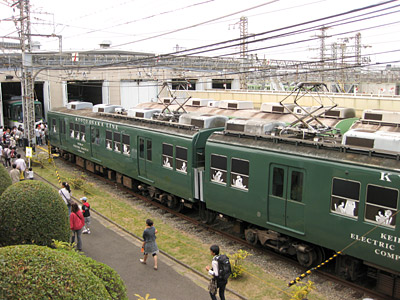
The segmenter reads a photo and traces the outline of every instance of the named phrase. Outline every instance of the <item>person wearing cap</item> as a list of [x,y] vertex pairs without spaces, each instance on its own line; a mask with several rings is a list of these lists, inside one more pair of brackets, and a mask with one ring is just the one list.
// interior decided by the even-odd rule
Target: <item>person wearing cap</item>
[[87,197],[83,197],[80,199],[82,202],[82,208],[83,214],[85,221],[85,225],[82,233],[84,234],[88,234],[92,233],[90,231],[89,225],[90,227],[90,205],[87,201]]

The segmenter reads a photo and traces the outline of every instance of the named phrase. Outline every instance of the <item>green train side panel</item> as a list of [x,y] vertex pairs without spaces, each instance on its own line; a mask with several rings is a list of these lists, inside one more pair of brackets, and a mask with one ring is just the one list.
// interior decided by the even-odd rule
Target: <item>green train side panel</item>
[[[197,152],[202,152],[209,135],[222,128],[206,129],[198,132],[190,130],[186,136],[176,135],[172,129],[167,133],[140,127],[122,125],[117,123],[90,120],[85,118],[50,111],[48,115],[51,124],[56,119],[56,129],[52,128],[49,133],[52,145],[77,155],[93,162],[153,186],[187,200],[194,201],[194,190],[193,167],[197,167]],[[130,154],[126,155],[121,152],[117,152],[106,147],[106,130],[116,131],[122,135],[128,135],[130,139]],[[187,157],[186,166],[178,164],[177,159],[173,159],[168,167],[164,165],[162,149],[163,143],[173,145],[174,157],[178,149],[186,149]],[[70,133],[70,123],[85,125],[85,140],[78,139]],[[99,132],[98,144],[91,142],[94,138],[90,135],[97,131]],[[61,122],[65,123],[65,130],[60,130],[60,126]]]
[[[365,220],[365,202],[367,185],[374,185],[398,189],[400,185],[400,173],[391,171],[386,168],[379,169],[349,163],[345,164],[331,160],[319,160],[299,155],[289,155],[281,153],[212,142],[208,142],[206,149],[206,160],[204,184],[205,200],[208,208],[261,227],[274,230],[305,241],[337,251],[344,250],[344,253],[395,271],[400,272],[400,218],[398,218],[396,228],[391,228],[374,224]],[[360,182],[360,198],[357,217],[352,217],[340,215],[332,211],[331,206],[332,178],[338,178]],[[271,191],[272,169],[277,166],[288,172],[292,170],[304,173],[304,180],[303,197],[301,202],[291,201],[288,196],[278,197],[273,197]],[[248,191],[243,191],[231,186],[230,170],[232,158],[242,158],[250,161]],[[226,186],[211,181],[210,160],[210,154],[224,155],[228,157]]]

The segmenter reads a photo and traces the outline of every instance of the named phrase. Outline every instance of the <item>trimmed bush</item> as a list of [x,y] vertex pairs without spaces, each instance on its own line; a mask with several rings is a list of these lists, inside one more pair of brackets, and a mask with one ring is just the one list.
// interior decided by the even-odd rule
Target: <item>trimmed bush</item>
[[38,181],[26,180],[11,185],[0,197],[0,245],[5,246],[23,244],[32,244],[50,246],[53,239],[68,242],[70,237],[70,232],[67,207],[57,192],[48,184]]
[[28,299],[111,299],[102,281],[83,263],[76,259],[76,257],[65,252],[51,249],[47,247],[32,245],[19,245],[0,248],[0,260],[1,264],[0,273],[0,298],[9,300]]
[[128,300],[127,294],[126,287],[124,283],[117,272],[113,269],[107,265],[99,262],[93,259],[75,251],[73,247],[68,244],[57,241],[54,241],[54,246],[58,250],[66,253],[71,256],[75,256],[75,259],[81,263],[86,265],[87,269],[91,270],[99,279],[101,279],[111,299],[116,300]]
[[1,164],[0,165],[0,195],[10,186],[12,185],[12,181],[10,176],[6,168]]

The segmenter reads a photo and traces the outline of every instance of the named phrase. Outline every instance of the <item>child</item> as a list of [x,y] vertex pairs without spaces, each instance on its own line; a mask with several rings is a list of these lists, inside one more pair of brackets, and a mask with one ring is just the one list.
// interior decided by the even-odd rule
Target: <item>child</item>
[[85,225],[82,233],[84,234],[88,234],[92,233],[90,231],[89,225],[90,227],[90,205],[87,201],[87,197],[83,197],[80,199],[82,202],[82,208],[83,214],[85,221]]
[[33,180],[34,178],[34,173],[32,169],[32,167],[30,167],[28,172],[27,173],[27,179],[29,180]]

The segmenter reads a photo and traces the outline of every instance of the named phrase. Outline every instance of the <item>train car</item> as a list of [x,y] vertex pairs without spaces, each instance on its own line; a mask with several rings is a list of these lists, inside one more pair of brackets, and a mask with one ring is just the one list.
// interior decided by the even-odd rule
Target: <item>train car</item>
[[94,112],[90,107],[86,107],[81,103],[69,103],[68,107],[54,109],[48,113],[49,127],[49,138],[52,146],[57,148],[64,154],[81,166],[93,172],[98,172],[118,181],[128,187],[142,190],[148,192],[150,196],[168,204],[172,208],[180,209],[183,205],[191,206],[202,197],[199,187],[199,182],[204,166],[204,146],[209,135],[216,130],[221,130],[226,118],[220,118],[206,117],[207,122],[199,116],[190,122],[197,125],[183,124],[174,124],[166,122],[148,120],[119,114]]
[[[205,160],[204,197],[206,201],[206,208],[237,220],[242,224],[246,239],[252,243],[259,243],[285,254],[294,255],[303,266],[310,267],[323,261],[326,253],[333,251],[342,251],[344,255],[338,256],[336,264],[337,272],[355,280],[367,274],[377,281],[378,289],[396,298],[400,298],[400,227],[398,222],[400,175],[399,147],[378,148],[382,144],[378,131],[375,142],[369,137],[349,135],[345,144],[323,143],[278,135],[267,135],[258,133],[243,126],[232,126],[228,123],[224,133],[214,134],[208,139],[205,150]],[[361,130],[357,124],[360,133],[374,133],[370,128]],[[382,129],[383,124],[368,125]],[[391,140],[394,144],[400,137],[397,131],[397,138]],[[396,123],[390,131],[396,131]]]
[[[22,101],[21,96],[14,96],[10,98],[12,99],[4,100],[3,112],[4,114],[4,121],[5,125],[11,128],[15,126],[17,127],[22,126],[23,128],[23,112]],[[38,101],[34,101],[35,115],[35,125],[39,124],[39,123],[43,122],[42,103]]]
[[62,154],[88,170],[101,173],[128,187],[140,190],[178,210],[185,206],[198,208],[202,219],[210,224],[219,213],[241,224],[245,238],[252,243],[259,243],[282,253],[295,256],[303,266],[310,267],[324,260],[325,256],[334,251],[342,251],[336,262],[336,272],[355,280],[367,274],[377,282],[378,289],[400,300],[400,235],[397,214],[399,208],[400,158],[398,147],[389,145],[391,140],[382,131],[396,136],[398,124],[387,125],[388,118],[382,116],[380,124],[378,113],[365,115],[371,119],[358,122],[347,132],[354,119],[336,120],[335,124],[342,127],[343,141],[330,134],[336,130],[313,119],[308,124],[300,123],[290,128],[285,127],[287,123],[265,117],[259,120],[238,118],[230,120],[225,117],[197,113],[181,115],[179,123],[143,119],[149,110],[137,111],[131,114],[94,112],[91,108],[78,109],[81,103],[71,104],[65,108],[57,108],[48,113],[50,141]]

